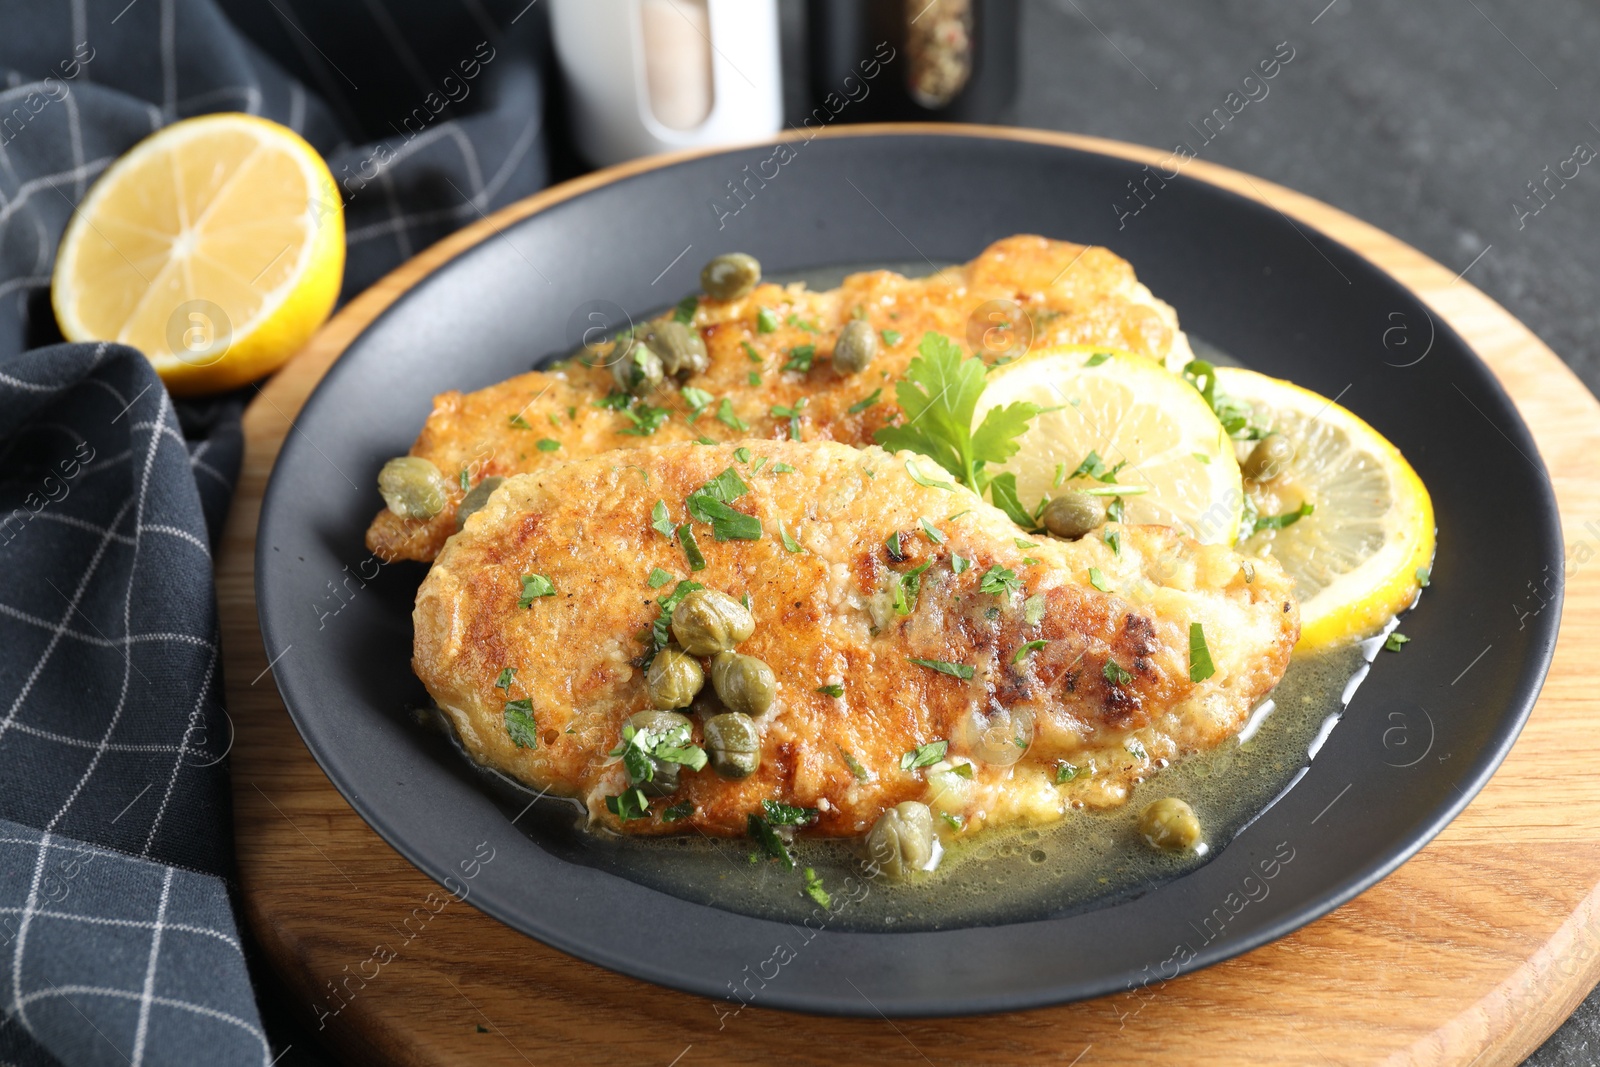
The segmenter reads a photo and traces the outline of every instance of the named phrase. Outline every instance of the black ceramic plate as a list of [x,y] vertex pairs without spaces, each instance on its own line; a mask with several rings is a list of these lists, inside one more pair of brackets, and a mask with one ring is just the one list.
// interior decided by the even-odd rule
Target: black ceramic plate
[[[470,878],[470,902],[520,931],[608,968],[715,998],[771,967],[778,944],[794,953],[755,995],[761,1005],[840,1014],[946,1014],[1015,1009],[1101,994],[1219,961],[1286,934],[1367,889],[1435,835],[1481,787],[1513,743],[1541,685],[1554,643],[1560,606],[1518,619],[1528,581],[1563,558],[1555,505],[1532,439],[1500,386],[1464,342],[1396,282],[1345,247],[1262,206],[1185,175],[1167,183],[1138,215],[1118,219],[1140,165],[1050,144],[909,131],[798,142],[780,166],[771,146],[700,157],[609,182],[526,218],[457,257],[411,290],[349,346],[305,406],[267,489],[258,537],[257,580],[261,625],[277,682],[308,748],[354,808],[412,863],[453,888]],[[1004,925],[905,933],[815,932],[681,900],[593,866],[538,817],[493,794],[442,739],[417,727],[411,713],[428,699],[409,668],[412,595],[424,571],[412,564],[375,569],[362,546],[381,462],[407,450],[438,391],[484,387],[574,346],[592,311],[606,322],[653,312],[696,288],[699,265],[717,251],[748,250],[774,274],[889,263],[966,261],[998,237],[1029,232],[1107,246],[1131,261],[1145,284],[1176,307],[1185,327],[1255,367],[1339,399],[1402,448],[1432,492],[1440,533],[1432,587],[1403,625],[1411,640],[1402,655],[1383,655],[1299,784],[1205,866],[1134,899],[1083,913]],[[1263,895],[1244,896],[1245,876],[1292,849]],[[1483,486],[1495,486],[1496,507],[1483,508]]]

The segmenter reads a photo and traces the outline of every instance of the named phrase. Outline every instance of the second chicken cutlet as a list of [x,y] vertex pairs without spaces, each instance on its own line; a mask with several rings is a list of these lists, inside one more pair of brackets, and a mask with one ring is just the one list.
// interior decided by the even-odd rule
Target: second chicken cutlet
[[[913,280],[885,270],[850,275],[838,289],[816,292],[797,286],[760,285],[743,298],[722,301],[703,296],[680,314],[704,342],[709,365],[679,382],[669,380],[636,401],[618,392],[611,369],[574,359],[471,393],[441,393],[410,453],[431,481],[425,506],[412,518],[384,508],[368,528],[367,547],[382,559],[432,560],[456,528],[462,499],[486,480],[523,473],[621,448],[702,439],[718,442],[747,438],[826,440],[869,446],[875,432],[902,419],[894,388],[927,331],[968,340],[970,320],[987,304],[995,314],[979,314],[980,331],[996,331],[972,347],[991,356],[1031,333],[1033,345],[1090,344],[1131,351],[1179,367],[1192,356],[1173,310],[1137,281],[1130,263],[1104,248],[1023,235],[997,241],[971,262]],[[845,325],[859,318],[871,326],[879,350],[871,363],[859,373],[843,374],[833,362],[835,343]],[[1009,322],[1013,305],[1028,322]]]

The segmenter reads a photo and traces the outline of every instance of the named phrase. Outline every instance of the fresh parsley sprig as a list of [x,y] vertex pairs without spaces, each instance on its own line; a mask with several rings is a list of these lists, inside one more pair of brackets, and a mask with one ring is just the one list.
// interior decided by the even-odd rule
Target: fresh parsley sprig
[[981,495],[992,479],[984,473],[987,465],[1005,462],[1021,448],[1017,439],[1026,431],[1029,421],[1042,410],[1035,404],[1019,401],[991,409],[974,431],[972,424],[977,404],[985,387],[987,365],[978,357],[963,357],[960,347],[948,338],[931,331],[925,334],[904,378],[896,384],[896,399],[907,418],[903,424],[878,430],[874,435],[875,442],[892,450],[910,450],[930,457]]

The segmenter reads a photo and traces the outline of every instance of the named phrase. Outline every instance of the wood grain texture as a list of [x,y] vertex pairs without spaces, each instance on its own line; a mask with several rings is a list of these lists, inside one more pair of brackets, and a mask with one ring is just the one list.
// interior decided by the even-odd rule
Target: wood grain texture
[[[341,1054],[362,1062],[639,1064],[899,1062],[974,1063],[1396,1064],[1417,1065],[1516,1063],[1542,1041],[1600,979],[1600,795],[1590,778],[1600,759],[1600,732],[1591,727],[1600,685],[1600,560],[1582,566],[1572,554],[1581,541],[1600,552],[1600,405],[1551,351],[1503,309],[1447,269],[1397,240],[1320,202],[1241,173],[1195,161],[1184,172],[1261,201],[1346,243],[1413,290],[1487,359],[1529,422],[1555,484],[1568,548],[1565,612],[1550,677],[1519,743],[1485,790],[1443,834],[1386,880],[1344,907],[1285,939],[1213,968],[1147,989],[1083,1003],[1002,1016],[924,1020],[820,1019],[748,1007],[741,1011],[613,974],[528,939],[462,903],[413,913],[438,887],[394,852],[347,805],[308,755],[273,686],[257,625],[253,585],[254,536],[266,479],[292,419],[329,365],[375,316],[437,265],[518,219],[594,186],[671,161],[654,159],[591,175],[510,206],[424,252],[355,299],[262,391],[245,416],[247,447],[241,481],[217,560],[228,704],[237,733],[232,758],[239,873],[246,919],[322,1039]],[[1092,138],[994,128],[991,136],[1088,149],[1154,163],[1167,153]],[[918,126],[917,132],[973,133],[975,128]],[[396,952],[380,969],[372,954],[379,943]],[[862,136],[878,128],[856,126],[826,136]]]

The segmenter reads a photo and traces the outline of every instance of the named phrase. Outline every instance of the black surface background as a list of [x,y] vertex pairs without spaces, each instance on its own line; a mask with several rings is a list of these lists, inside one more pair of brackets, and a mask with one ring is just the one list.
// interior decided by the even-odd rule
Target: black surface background
[[[1600,145],[1600,75],[1591,61],[1600,42],[1600,8],[1570,0],[1418,0],[1380,5],[1357,0],[1232,0],[1202,5],[1179,5],[1152,0],[1023,0],[1019,98],[1003,122],[1104,136],[1169,148],[1180,140],[1198,144],[1192,128],[1283,40],[1297,52],[1263,101],[1250,104],[1200,156],[1296,188],[1383,228],[1465,275],[1534,330],[1594,389],[1600,381],[1600,352],[1595,339],[1600,253],[1593,240],[1600,220],[1600,176],[1590,165],[1519,227],[1514,202],[1533,207],[1526,184],[1571,155],[1578,141]],[[1537,1066],[1592,1064],[1600,1043],[1600,997],[1592,997],[1528,1062]],[[786,60],[799,59],[805,0],[782,0]],[[802,67],[790,61],[786,73],[788,112],[796,118],[806,110]],[[579,173],[583,165],[553,145],[560,177]],[[299,1041],[283,1062],[318,1062]],[[275,996],[263,989],[263,1011],[273,1022]]]

